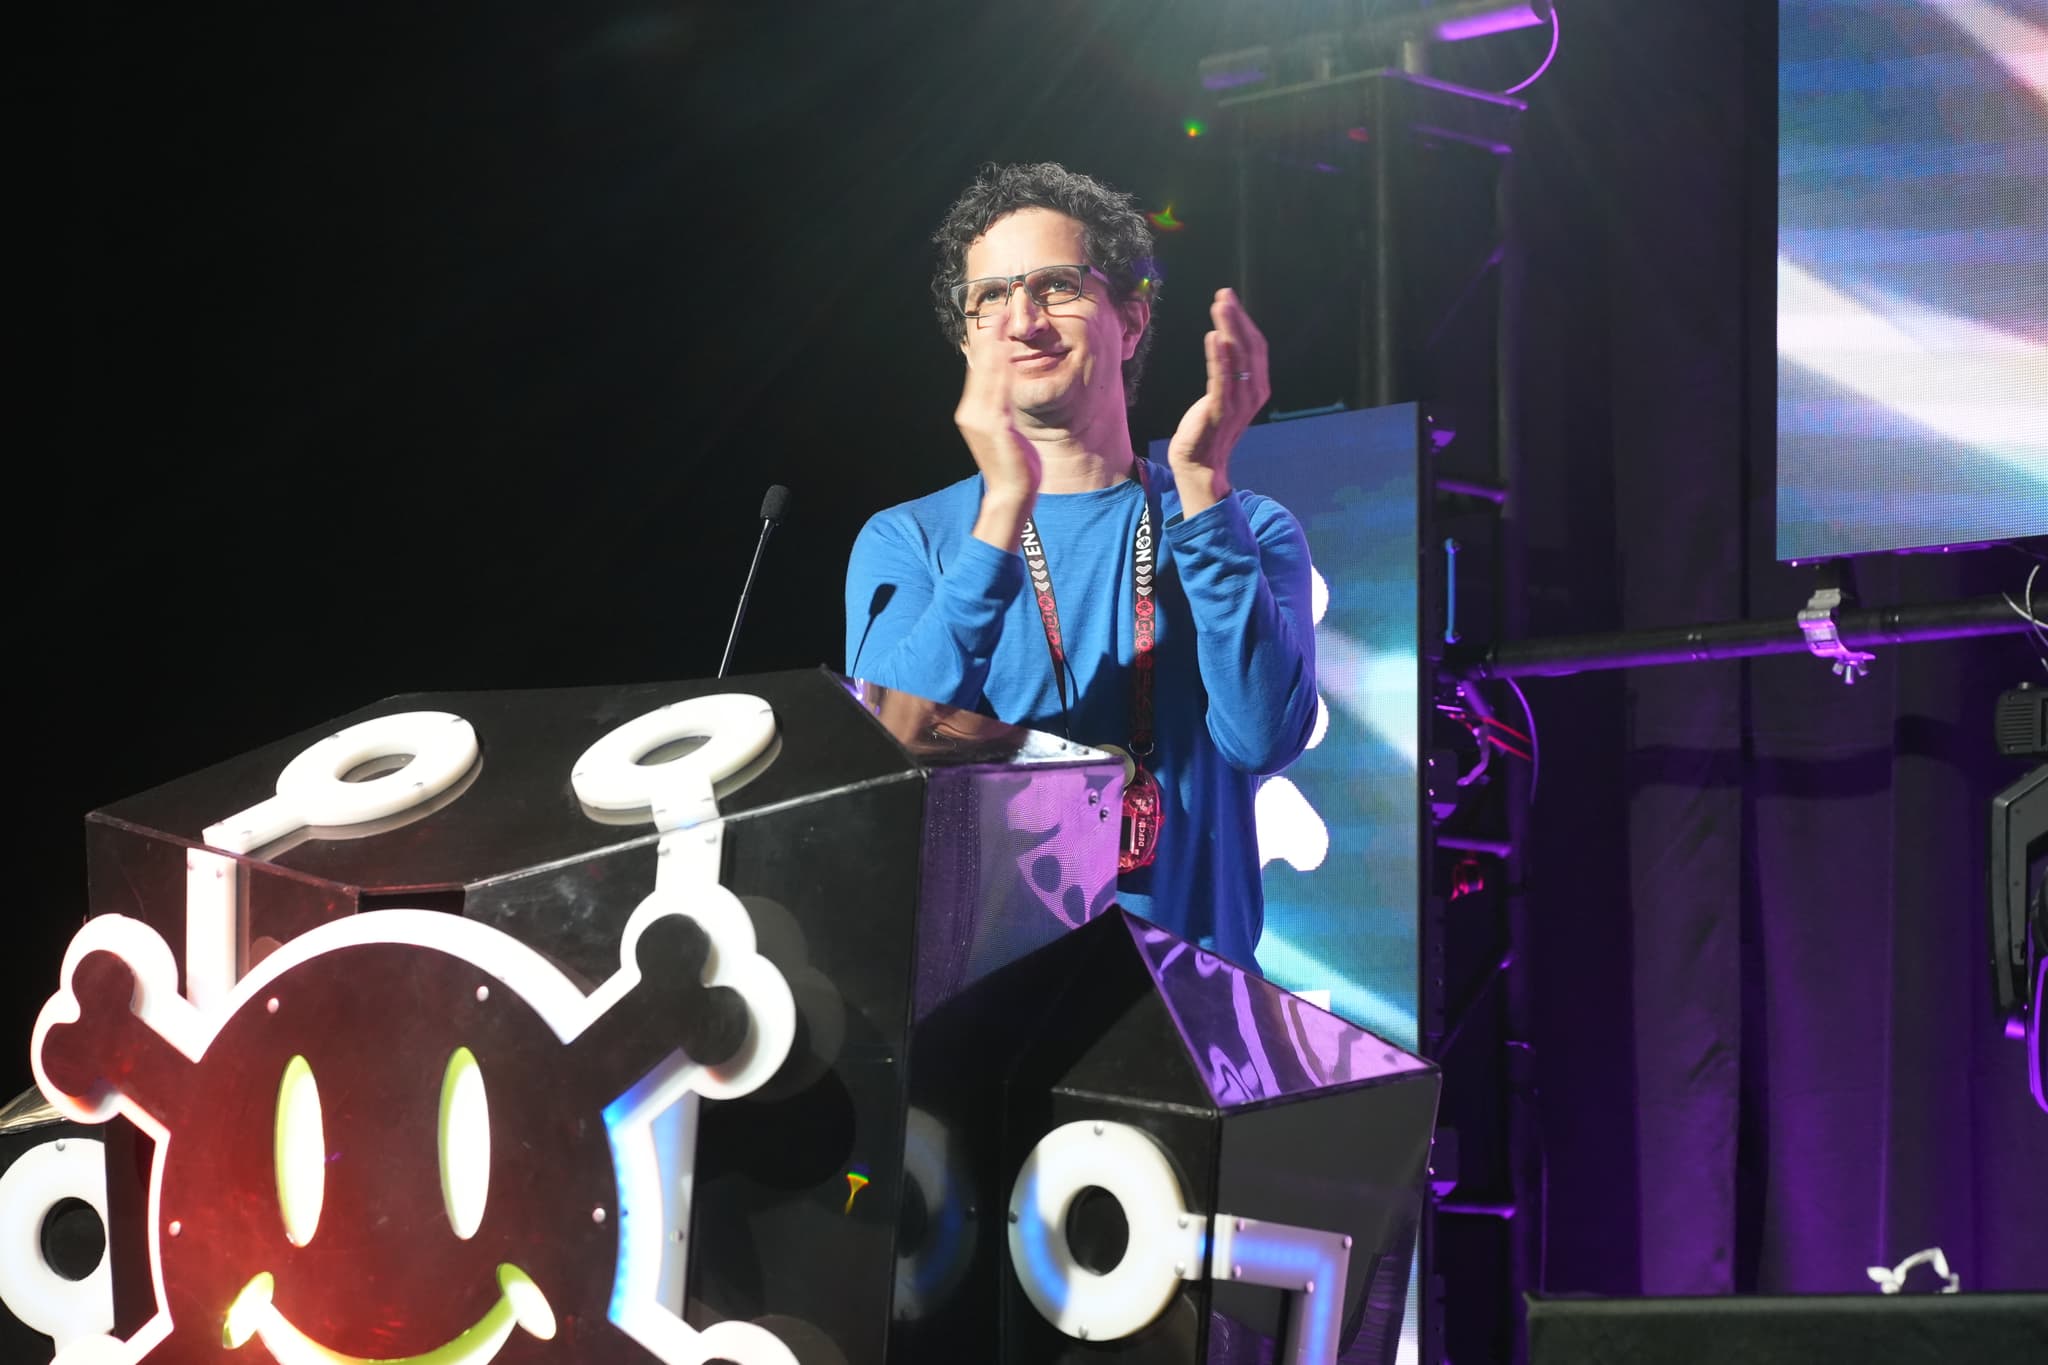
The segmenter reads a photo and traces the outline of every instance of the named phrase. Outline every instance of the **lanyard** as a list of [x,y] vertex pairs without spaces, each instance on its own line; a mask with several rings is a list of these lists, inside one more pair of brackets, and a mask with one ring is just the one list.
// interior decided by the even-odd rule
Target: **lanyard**
[[[1154,584],[1155,554],[1151,501],[1144,459],[1135,460],[1134,469],[1146,501],[1134,537],[1132,552],[1135,593],[1132,732],[1130,752],[1139,759],[1152,752],[1155,615]],[[1068,666],[1049,567],[1034,521],[1026,521],[1019,539],[1044,629],[1063,713],[1068,706],[1067,691]]]

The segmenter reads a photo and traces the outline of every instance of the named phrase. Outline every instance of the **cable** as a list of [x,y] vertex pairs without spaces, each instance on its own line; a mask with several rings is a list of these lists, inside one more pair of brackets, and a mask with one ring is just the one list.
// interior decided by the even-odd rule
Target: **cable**
[[2048,624],[2033,614],[2033,584],[2040,571],[2041,566],[2037,564],[2030,571],[2023,592],[2025,605],[2014,601],[2009,593],[2001,592],[2001,596],[2013,611],[2032,626],[2037,634],[2048,628]]
[[2043,623],[2030,614],[2031,601],[2025,609],[2018,603],[2013,602],[2009,594],[2000,593],[2016,614],[2029,623],[2031,636],[2037,648],[2045,653],[2042,662],[2048,668],[2048,630],[2044,630]]
[[1528,800],[1534,802],[1540,777],[1540,742],[1537,736],[1537,725],[1525,693],[1512,676],[1503,679],[1515,693],[1522,708],[1529,732],[1530,748],[1531,778]]
[[2003,547],[2025,556],[2038,562],[2048,562],[2048,555],[2031,549],[2025,544],[2018,541],[2004,541],[1998,543]]
[[2035,633],[2042,643],[2044,647],[2048,647],[2048,627],[2034,614],[2033,593],[2034,578],[2039,574],[2041,566],[2038,562],[2031,571],[2023,590],[2025,606],[2024,614],[2034,627]]
[[1547,1144],[1543,1131],[1540,1102],[1540,1092],[1535,1092],[1532,1086],[1532,1099],[1536,1100],[1537,1117],[1535,1125],[1537,1134],[1539,1169],[1539,1223],[1537,1275],[1537,1289],[1539,1294],[1547,1291],[1548,1237],[1549,1217],[1549,1174]]
[[1516,94],[1532,85],[1546,73],[1557,55],[1560,35],[1558,15],[1555,3],[1553,3],[1550,12],[1552,35],[1550,49],[1540,66],[1525,80],[1499,93],[1506,95]]
[[2037,648],[2043,651],[2041,660],[2044,670],[2048,670],[2048,624],[2034,613],[2033,585],[2042,568],[2037,562],[2030,571],[2023,590],[2024,605],[2013,600],[2010,594],[2001,592],[2001,596],[2012,610],[2028,623]]
[[1487,741],[1501,751],[1523,760],[1533,762],[1532,755],[1515,746],[1508,743],[1497,736],[1489,733],[1486,737]]
[[1482,717],[1486,724],[1503,731],[1507,734],[1526,743],[1529,741],[1529,736],[1516,728],[1505,724],[1490,716]]
[[[1535,723],[1525,695],[1513,679],[1506,679],[1517,695],[1529,728],[1527,733],[1500,721],[1493,716],[1484,696],[1473,683],[1459,682],[1457,692],[1466,704],[1464,710],[1439,703],[1438,709],[1458,720],[1478,745],[1479,763],[1457,780],[1460,787],[1470,786],[1482,777],[1487,768],[1491,752],[1496,749],[1531,764],[1530,800],[1534,797],[1540,769]],[[1528,751],[1502,738],[1496,730],[1528,744]]]
[[1484,733],[1471,725],[1469,718],[1462,713],[1457,713],[1457,718],[1474,740],[1477,749],[1478,761],[1472,769],[1458,778],[1456,783],[1460,787],[1468,787],[1479,781],[1488,770],[1492,751],[1486,740]]

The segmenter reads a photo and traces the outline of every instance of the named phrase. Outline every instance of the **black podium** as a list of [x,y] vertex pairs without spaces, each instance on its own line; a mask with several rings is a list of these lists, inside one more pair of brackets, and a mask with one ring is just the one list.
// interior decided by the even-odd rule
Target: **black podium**
[[[396,697],[122,802],[88,817],[90,918],[31,1044],[41,1088],[73,1122],[103,1124],[113,1336],[154,1343],[139,1358],[249,1360],[311,1346],[363,1359],[398,1358],[489,1340],[505,1360],[831,1362],[1065,1359],[1071,1350],[1157,1361],[1254,1359],[1286,1333],[1323,1332],[1322,1359],[1351,1343],[1390,1361],[1434,1109],[1437,1076],[1428,1065],[1113,907],[1121,764],[1111,755],[816,670],[710,682]],[[1163,1176],[1178,1198],[1179,1271],[1085,1330],[1054,1301],[1131,1270],[1161,1246],[1142,1199],[1103,1204],[1128,1168]],[[1026,1246],[1007,1207],[1052,1130],[1090,1115],[1124,1147],[1078,1148],[1077,1184]],[[1291,1255],[1321,1257],[1324,1300],[1294,1282]]]

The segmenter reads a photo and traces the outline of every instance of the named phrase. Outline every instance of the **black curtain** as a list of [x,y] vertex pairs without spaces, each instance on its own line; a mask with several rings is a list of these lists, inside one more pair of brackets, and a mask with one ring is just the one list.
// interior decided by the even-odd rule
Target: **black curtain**
[[[1864,1270],[1939,1244],[1967,1290],[2048,1286],[2047,1119],[2027,1094],[2023,1051],[1993,1019],[1985,904],[1989,797],[2025,768],[1995,753],[1990,706],[2000,691],[2042,671],[2023,635],[1888,648],[1853,688],[1805,656],[1530,680],[1544,762],[1527,851],[1546,1214],[1539,1258],[1547,1290],[1609,1293],[1872,1292]],[[1768,618],[1789,620],[1818,585],[1819,570],[1774,561],[1771,290],[1774,5],[1655,6],[1579,0],[1559,7],[1566,27],[1558,67],[1535,92],[1522,175],[1528,236],[1524,516],[1531,635]],[[2041,545],[1858,560],[1853,574],[1865,604],[1932,603],[2021,587]]]

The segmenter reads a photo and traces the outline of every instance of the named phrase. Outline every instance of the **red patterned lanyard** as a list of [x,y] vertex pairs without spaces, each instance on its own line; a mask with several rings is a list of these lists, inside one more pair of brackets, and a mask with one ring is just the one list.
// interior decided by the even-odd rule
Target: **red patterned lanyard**
[[[1145,500],[1134,538],[1132,554],[1135,588],[1135,608],[1131,753],[1142,760],[1152,752],[1155,615],[1154,585],[1155,549],[1148,476],[1142,458],[1133,465]],[[1068,707],[1067,689],[1068,667],[1049,567],[1035,522],[1028,519],[1021,531],[1021,545],[1054,667],[1056,686],[1063,711]]]
[[[1132,546],[1135,592],[1132,735],[1126,766],[1119,872],[1130,872],[1150,866],[1155,859],[1166,806],[1160,787],[1142,763],[1153,751],[1153,715],[1154,653],[1156,628],[1154,586],[1155,552],[1149,482],[1143,460],[1134,465],[1145,501]],[[1028,520],[1021,532],[1021,547],[1043,624],[1063,713],[1067,710],[1067,679],[1069,671],[1047,559],[1034,523]]]

